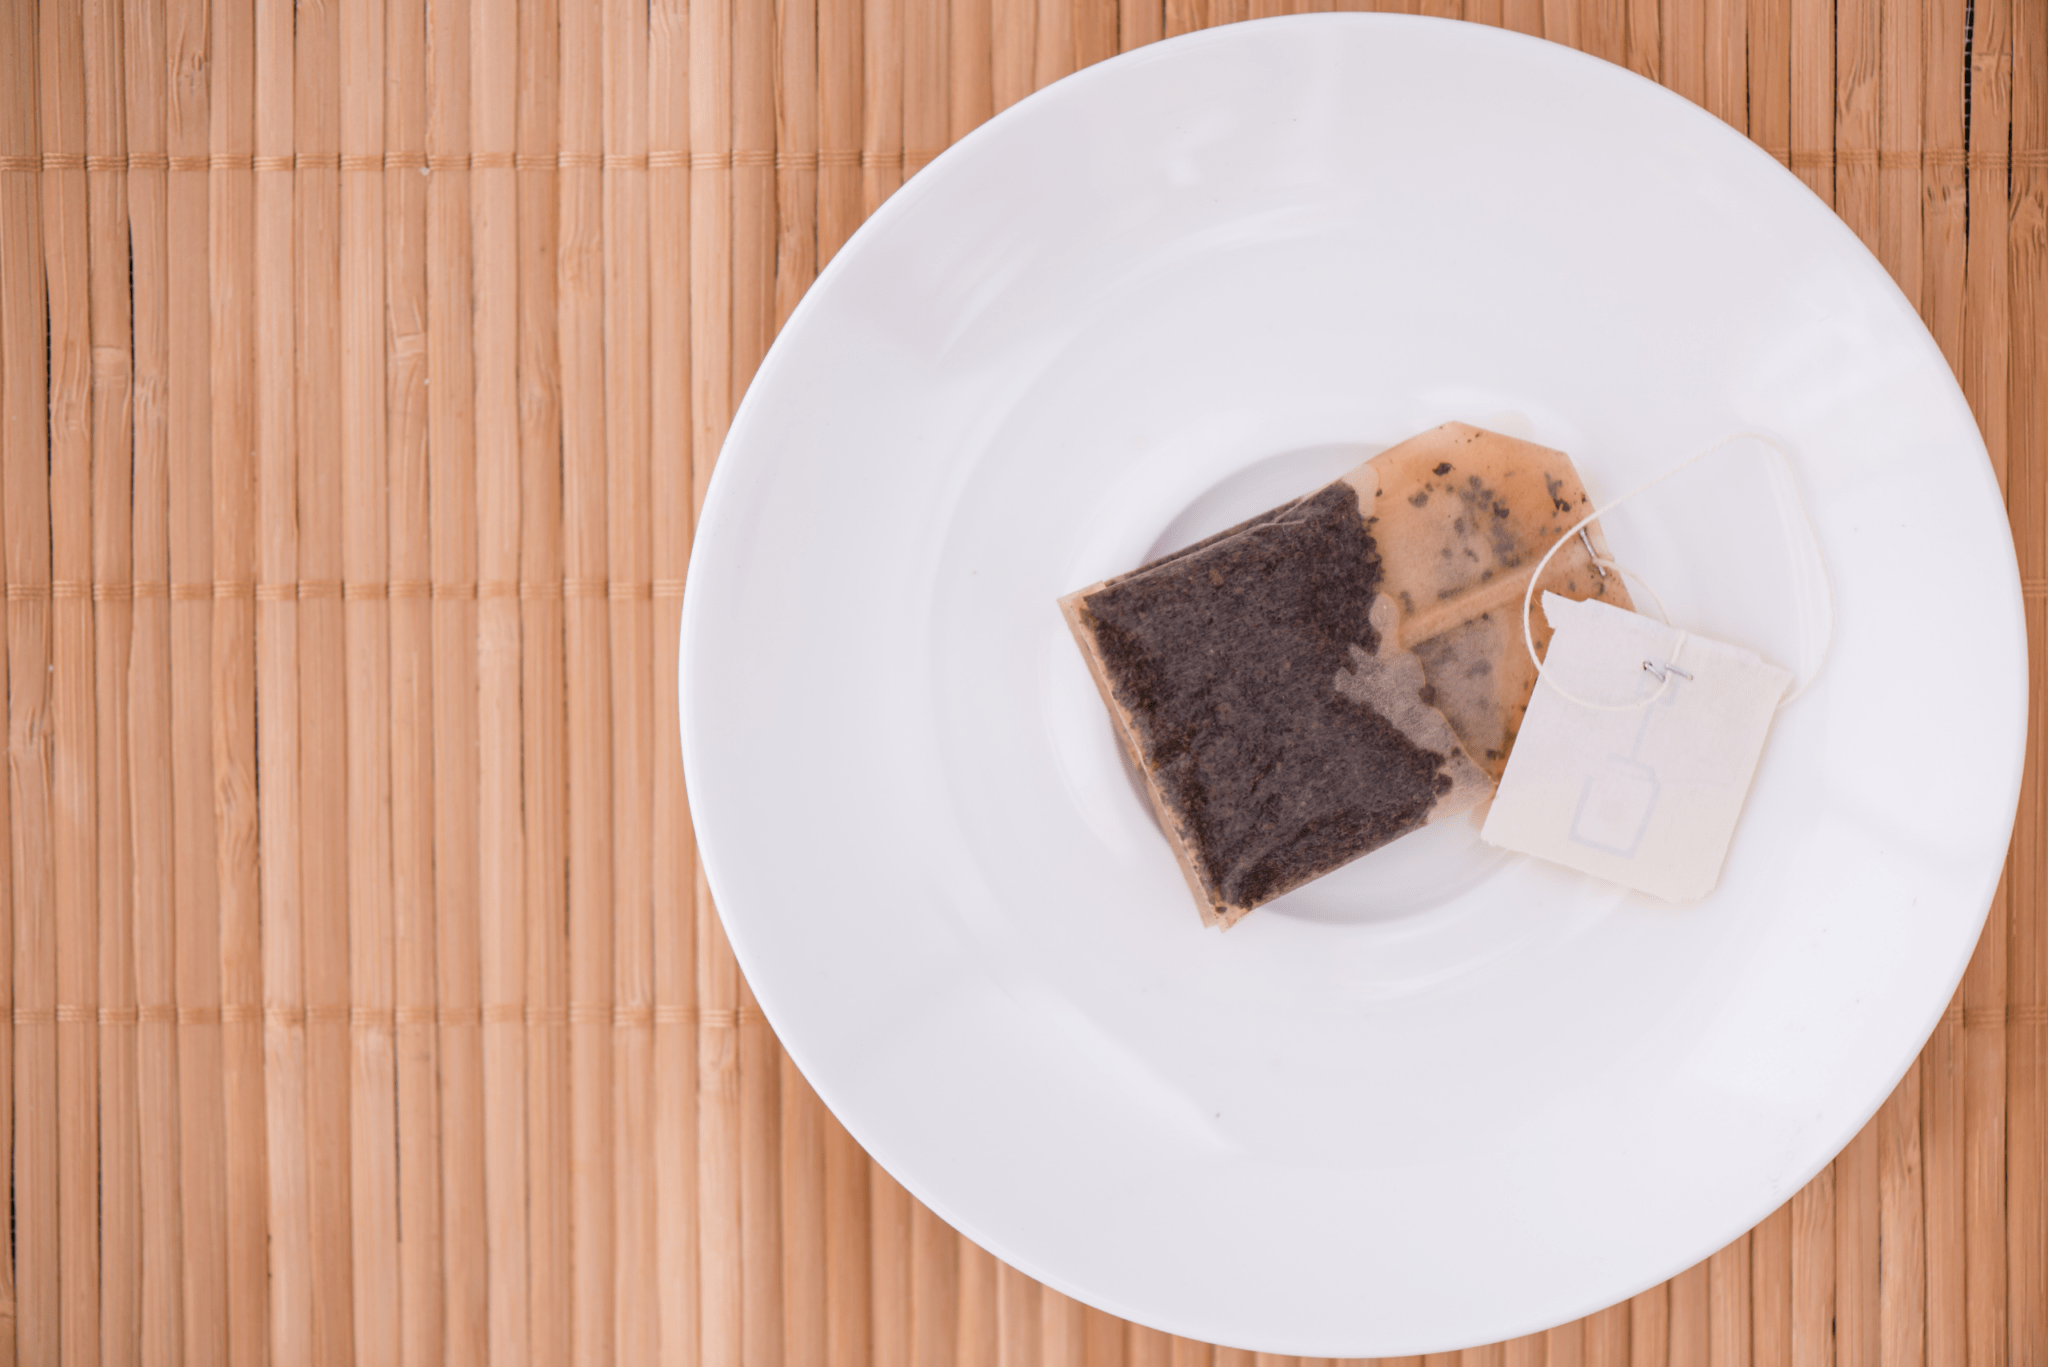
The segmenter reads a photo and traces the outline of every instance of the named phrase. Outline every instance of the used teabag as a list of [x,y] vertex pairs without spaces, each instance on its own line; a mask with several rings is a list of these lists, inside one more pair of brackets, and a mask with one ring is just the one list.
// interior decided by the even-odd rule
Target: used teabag
[[[1432,821],[1465,811],[1491,794],[1526,710],[1536,670],[1525,654],[1517,614],[1538,558],[1588,511],[1588,498],[1567,456],[1546,448],[1453,422],[1393,447],[1327,486],[1186,549],[1062,599],[1060,603],[1207,924],[1230,925],[1258,906]],[[1545,566],[1539,587],[1565,597],[1631,605],[1618,577],[1595,563],[1607,555],[1596,523]]]

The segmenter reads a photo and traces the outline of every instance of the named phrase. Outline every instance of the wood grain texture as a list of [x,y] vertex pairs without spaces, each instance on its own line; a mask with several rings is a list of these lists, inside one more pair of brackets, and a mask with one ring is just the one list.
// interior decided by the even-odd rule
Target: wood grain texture
[[[817,274],[904,179],[996,113],[1077,68],[1192,29],[1352,0],[333,0],[25,0],[0,12],[0,520],[9,776],[0,798],[0,1150],[14,1183],[13,1237],[0,1254],[0,1364],[653,1364],[1323,1367],[1171,1338],[1052,1293],[961,1238],[869,1160],[782,1050],[733,957],[693,846],[674,704],[691,531],[736,401]],[[1393,0],[1367,7],[1504,25],[1631,66],[1748,134],[1843,215],[1921,313],[1980,420],[2029,584],[2048,572],[2048,9],[2012,0]],[[2013,856],[1958,997],[1871,1126],[1777,1213],[1668,1284],[1543,1334],[1409,1362],[1739,1365],[2029,1363],[2048,1353],[2048,968],[2038,758],[2048,720],[2038,687]]]
[[1797,1193],[1791,1203],[1790,1259],[1791,1281],[1790,1312],[1790,1351],[1793,1367],[1826,1367],[1836,1361],[1837,1260],[1835,1170],[1829,1166]]
[[428,243],[428,38],[425,0],[386,0],[386,155],[384,161],[386,232],[387,603],[391,830],[392,1045],[398,1131],[398,1203],[401,1364],[420,1367],[440,1361],[445,1346],[437,998],[436,857],[429,465],[430,411]]
[[[46,317],[40,175],[15,168],[0,178],[0,417],[0,532],[5,540],[8,654],[8,760],[10,800],[13,1060],[11,1093],[14,1209],[15,1361],[59,1361],[59,1166],[56,906],[51,778],[47,739],[49,721],[51,533]],[[4,146],[12,167],[35,166],[39,157],[36,12],[28,5],[13,5],[5,14]]]
[[[450,1367],[479,1367],[488,1360],[489,1235],[487,1211],[480,915],[478,748],[480,697],[477,583],[480,510],[477,483],[473,175],[468,164],[472,138],[472,8],[465,0],[429,1],[426,12],[427,71],[425,244],[427,271],[425,371],[427,423],[425,600],[413,599],[429,619],[432,809],[430,813],[433,992],[421,1003],[439,1076],[439,1165],[443,1352]],[[491,518],[492,533],[505,535],[504,517]]]
[[1751,1231],[1751,1300],[1750,1304],[1753,1362],[1756,1367],[1788,1367],[1792,1359],[1792,1208],[1789,1202],[1772,1213]]
[[211,675],[213,538],[208,293],[208,183],[209,9],[195,0],[166,3],[169,157],[168,256],[171,263],[169,327],[171,688],[174,850],[176,1001],[180,1132],[184,1357],[192,1361],[220,1361],[227,1355],[227,1249],[220,1009],[220,959],[211,741]]
[[306,1013],[307,1155],[310,1209],[312,1362],[331,1367],[354,1359],[350,1024],[345,659],[341,411],[341,24],[337,5],[299,11],[296,21],[294,124],[297,308],[296,478],[298,501],[298,573],[300,885]]
[[[127,729],[129,735],[136,1037],[139,1215],[141,1223],[137,1363],[158,1367],[177,1360],[181,1344],[182,1269],[179,1185],[175,936],[172,892],[170,606],[168,593],[132,592]],[[168,388],[168,266],[166,251],[165,88],[164,13],[149,0],[126,0],[122,24],[126,113],[129,298],[133,374],[132,451],[129,473],[132,580],[137,584],[169,584]],[[0,1258],[0,1297],[11,1321],[0,1332],[0,1361],[13,1362],[13,1284],[11,1259]],[[9,1092],[12,1049],[0,1040],[0,1092]],[[7,1102],[0,1099],[0,1137],[10,1132]],[[12,988],[8,974],[0,972],[0,992]]]
[[699,1360],[699,1301],[697,1204],[696,859],[688,819],[677,714],[665,701],[677,694],[681,592],[688,562],[694,513],[691,243],[690,7],[677,0],[656,0],[649,12],[649,177],[650,555],[653,575],[655,752],[652,773],[655,1208],[659,1313],[657,1360],[665,1367],[684,1367]]
[[98,925],[94,647],[90,590],[93,539],[90,262],[86,172],[81,162],[86,142],[82,13],[76,5],[44,4],[38,21],[40,140],[46,167],[42,183],[52,601],[50,606],[49,743],[55,946],[59,1264],[58,1346],[65,1364],[97,1364],[99,1356],[100,1245],[98,1213]]
[[567,940],[568,835],[564,613],[561,587],[564,571],[562,412],[558,310],[558,181],[560,50],[556,0],[518,0],[514,168],[517,173],[519,454],[521,474],[518,594],[520,602],[523,838],[522,912],[526,1042],[526,1356],[533,1363],[564,1364],[570,1355],[569,966]]
[[387,34],[383,4],[356,0],[341,6],[341,551],[346,737],[346,847],[351,1199],[354,1347],[359,1359],[399,1362],[402,1344],[397,1089],[394,1028],[396,955],[392,924],[390,613],[382,592],[389,570],[388,354],[385,138],[387,115],[384,82]]
[[304,938],[301,868],[299,618],[297,598],[299,509],[296,392],[297,300],[295,190],[291,159],[295,138],[296,56],[292,6],[263,0],[256,11],[257,151],[265,168],[256,175],[256,298],[258,586],[255,605],[259,786],[259,851],[265,1091],[270,1247],[270,1356],[276,1363],[313,1360],[313,1247],[308,1144]]
[[[2042,777],[2044,706],[2048,693],[2033,680],[2029,708],[2029,739],[2011,855],[2012,895],[2008,972],[2007,1179],[2007,1361],[2024,1364],[2048,1355],[2048,927],[2044,927],[2041,883],[2044,876]],[[2048,440],[2048,386],[2025,382],[2048,362],[2041,334],[2048,321],[2048,69],[2048,13],[2036,4],[2014,8],[2009,233],[2011,306],[2009,374],[2010,438],[2014,454],[2009,482],[2009,508],[2022,574],[2039,573],[2048,562],[2048,472],[2031,456]],[[2041,640],[2048,624],[2043,602],[2027,603],[2029,640]]]

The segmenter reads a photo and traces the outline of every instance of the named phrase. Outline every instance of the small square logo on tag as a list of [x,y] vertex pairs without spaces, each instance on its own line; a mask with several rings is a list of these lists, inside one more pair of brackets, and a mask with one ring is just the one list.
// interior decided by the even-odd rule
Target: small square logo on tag
[[1793,675],[1738,647],[1701,637],[1598,601],[1576,602],[1545,592],[1542,605],[1554,632],[1543,670],[1481,834],[1489,844],[1541,857],[1668,900],[1689,902],[1714,888],[1778,703]]

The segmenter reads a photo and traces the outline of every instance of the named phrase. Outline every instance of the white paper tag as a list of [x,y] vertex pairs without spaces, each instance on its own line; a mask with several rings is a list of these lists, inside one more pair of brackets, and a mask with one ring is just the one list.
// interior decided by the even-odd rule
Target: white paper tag
[[[1545,592],[1542,606],[1554,630],[1544,667],[1481,835],[1490,844],[1541,857],[1674,902],[1698,899],[1714,888],[1779,700],[1793,675],[1738,647],[1683,632],[1653,619],[1596,601],[1577,602]],[[1644,662],[1676,670],[1663,682]]]

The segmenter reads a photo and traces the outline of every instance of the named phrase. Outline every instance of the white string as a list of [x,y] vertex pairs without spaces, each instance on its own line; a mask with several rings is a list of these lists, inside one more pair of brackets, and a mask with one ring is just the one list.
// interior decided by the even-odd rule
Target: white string
[[[1633,711],[1657,701],[1670,686],[1671,674],[1668,668],[1658,690],[1645,698],[1622,704],[1599,704],[1576,697],[1547,676],[1534,643],[1530,614],[1535,588],[1547,564],[1566,543],[1600,517],[1689,468],[1702,459],[1742,440],[1755,441],[1775,455],[1786,473],[1803,530],[1814,549],[1826,605],[1816,657],[1811,671],[1777,703],[1780,711],[1807,689],[1819,672],[1831,643],[1833,619],[1833,591],[1818,539],[1786,452],[1769,438],[1754,432],[1739,432],[1726,437],[1701,450],[1635,488],[1594,509],[1560,536],[1538,561],[1526,586],[1520,619],[1526,647],[1540,679],[1569,700],[1594,710]],[[1612,561],[1595,557],[1595,562],[1624,573],[1648,591],[1669,626],[1669,618],[1661,600],[1645,581]],[[1688,637],[1681,630],[1667,665],[1675,662]]]

